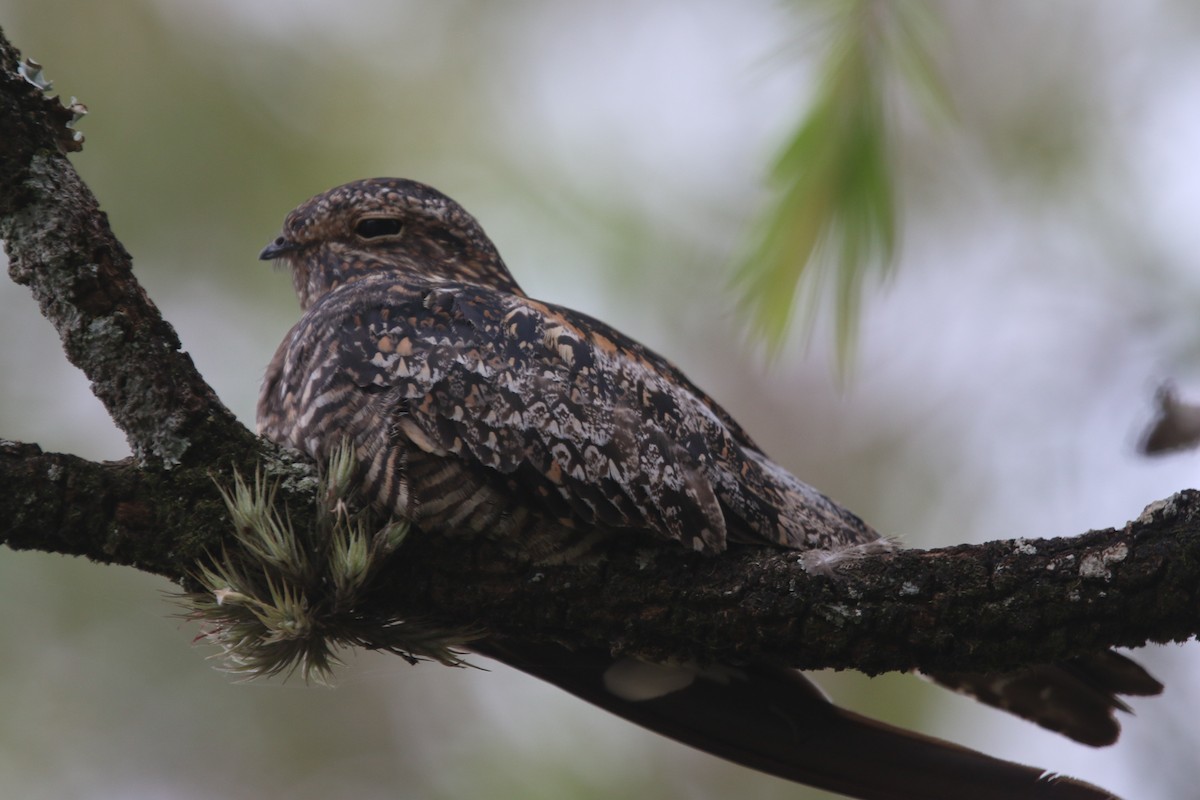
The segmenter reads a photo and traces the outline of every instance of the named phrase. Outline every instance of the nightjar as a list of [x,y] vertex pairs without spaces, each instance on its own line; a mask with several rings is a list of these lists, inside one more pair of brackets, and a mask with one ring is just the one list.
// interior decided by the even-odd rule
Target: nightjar
[[[267,371],[258,406],[259,433],[321,462],[344,440],[354,445],[364,496],[429,535],[488,537],[535,561],[596,558],[618,536],[657,537],[717,558],[732,547],[791,548],[825,563],[846,555],[886,551],[895,546],[850,512],[774,463],[729,414],[664,358],[593,317],[527,297],[476,220],[441,192],[407,179],[356,181],[315,196],[287,216],[281,233],[260,255],[287,264],[304,314],[279,347]],[[652,730],[753,768],[865,800],[929,800],[1112,797],[1100,789],[876,722],[836,707],[798,671],[753,664],[651,663],[601,652],[491,638],[471,646]],[[1007,675],[933,675],[933,679],[1090,745],[1109,744],[1118,737],[1114,710],[1128,710],[1118,694],[1156,694],[1163,687],[1128,658],[1108,652]]]

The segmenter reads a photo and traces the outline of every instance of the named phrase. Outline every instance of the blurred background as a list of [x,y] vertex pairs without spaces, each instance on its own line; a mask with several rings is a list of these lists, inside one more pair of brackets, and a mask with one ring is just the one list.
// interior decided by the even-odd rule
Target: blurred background
[[[313,194],[353,178],[397,174],[435,184],[480,218],[527,292],[601,317],[668,356],[728,408],[775,458],[888,533],[921,547],[1121,526],[1147,504],[1196,483],[1200,455],[1144,459],[1134,449],[1160,380],[1175,378],[1185,398],[1200,396],[1200,161],[1200,10],[1187,1],[926,2],[927,50],[945,95],[933,112],[911,85],[888,99],[889,149],[899,213],[896,269],[886,283],[866,278],[852,365],[839,370],[829,312],[791,326],[775,355],[750,335],[731,276],[776,197],[767,187],[770,167],[817,95],[835,3],[695,0],[615,0],[591,7],[548,0],[412,2],[88,2],[0,0],[0,26],[25,55],[43,62],[57,92],[88,104],[85,151],[72,157],[135,259],[135,271],[219,396],[250,426],[262,369],[298,313],[288,279],[255,259],[290,209]],[[25,798],[738,798],[828,797],[675,746],[516,673],[406,665],[397,658],[350,652],[335,690],[274,681],[240,685],[215,669],[194,628],[172,617],[168,583],[136,572],[52,556],[0,551],[0,797]],[[1094,752],[906,676],[819,675],[839,703],[998,755],[1081,777],[1138,800],[1195,796],[1200,649],[1168,645],[1136,653],[1168,687],[1166,696],[1139,702],[1117,747]],[[102,460],[129,452],[23,287],[0,283],[0,436]]]

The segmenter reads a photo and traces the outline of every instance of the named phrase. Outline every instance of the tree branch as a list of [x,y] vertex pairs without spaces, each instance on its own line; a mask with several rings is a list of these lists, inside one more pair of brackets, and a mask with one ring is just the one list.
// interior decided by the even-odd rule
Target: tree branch
[[221,403],[182,350],[176,334],[133,277],[130,256],[113,234],[96,200],[67,159],[66,152],[82,147],[69,125],[75,114],[44,93],[37,71],[25,64],[0,31],[0,237],[5,243],[12,280],[30,287],[45,317],[56,326],[69,360],[89,377],[93,391],[128,438],[135,456],[169,468],[190,458],[192,464],[211,460],[214,454],[254,449],[253,437]]
[[[375,617],[417,618],[452,627],[478,626],[495,634],[609,647],[629,653],[715,660],[766,659],[804,667],[853,667],[870,673],[898,669],[996,671],[1111,646],[1186,639],[1200,630],[1200,494],[1184,491],[1122,529],[1092,532],[1073,539],[1017,540],[857,559],[828,574],[806,574],[795,553],[742,547],[713,560],[665,543],[628,541],[601,566],[528,565],[479,540],[433,538],[416,533],[401,547],[372,601]],[[0,442],[1,542],[15,549],[37,549],[132,566],[184,582],[194,573],[197,559],[226,543],[229,519],[216,486],[261,469],[281,484],[280,498],[295,525],[313,518],[314,470],[257,439],[231,416],[199,374],[130,271],[130,259],[64,154],[77,143],[64,124],[71,115],[18,71],[19,55],[0,35],[0,236],[6,241],[13,279],[28,286],[62,337],[67,356],[90,377],[94,390],[132,443],[135,459],[102,464],[13,442]]]
[[[1120,530],[1095,531],[1076,538],[1003,541],[858,559],[825,576],[806,573],[795,553],[741,547],[718,559],[692,554],[668,543],[630,543],[599,566],[529,565],[479,541],[414,536],[402,546],[373,600],[372,614],[381,618],[416,618],[447,626],[476,626],[501,635],[608,647],[641,655],[719,660],[771,660],[803,667],[846,667],[873,673],[905,669],[995,671],[1030,663],[1044,663],[1109,646],[1186,640],[1200,629],[1200,493],[1189,490],[1155,506]],[[0,445],[0,480],[11,490],[0,498],[0,517],[12,521],[0,540],[16,549],[33,548],[133,566],[183,581],[194,569],[196,560],[222,540],[229,523],[209,470],[200,467],[150,472],[128,461],[100,464],[11,442]],[[304,468],[292,471],[284,486],[300,497],[312,497]],[[292,521],[300,525],[306,511],[293,506]]]
[[[16,550],[28,549],[85,557],[99,562],[130,566],[180,582],[192,575],[198,559],[218,549],[227,540],[230,523],[218,486],[232,484],[235,466],[218,462],[165,470],[143,466],[130,459],[117,462],[98,463],[67,454],[43,452],[37,445],[0,440],[0,480],[7,489],[0,496],[0,517],[7,524],[0,532],[0,542]],[[315,484],[313,465],[271,451],[267,446],[261,468],[255,465],[256,449],[250,452],[249,471],[259,468],[281,485],[280,500],[288,505],[288,514],[310,515]]]
[[[1003,541],[858,559],[825,576],[807,574],[795,554],[741,548],[715,560],[670,548],[632,548],[607,560],[603,568],[496,570],[483,561],[455,563],[467,553],[444,556],[441,542],[416,542],[401,549],[389,601],[406,610],[425,605],[432,619],[479,620],[485,627],[523,638],[553,638],[658,657],[677,657],[731,663],[768,660],[806,668],[853,668],[870,673],[918,668],[928,671],[999,671],[1033,663],[1047,663],[1111,646],[1139,647],[1149,641],[1183,641],[1196,633],[1200,544],[1200,493],[1189,490],[1153,507],[1125,528],[1091,532],[1075,538]],[[448,583],[441,578],[456,571],[459,579]]]

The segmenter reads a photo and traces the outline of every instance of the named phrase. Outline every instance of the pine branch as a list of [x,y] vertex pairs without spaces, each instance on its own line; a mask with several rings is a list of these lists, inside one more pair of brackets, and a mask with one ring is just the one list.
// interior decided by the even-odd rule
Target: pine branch
[[[1091,532],[1075,538],[1003,541],[858,559],[825,576],[807,574],[794,553],[744,548],[714,560],[669,545],[644,544],[613,555],[602,567],[524,564],[477,542],[411,535],[394,557],[371,610],[380,619],[417,618],[448,627],[472,627],[515,638],[557,640],[580,646],[603,646],[630,653],[708,660],[771,660],[804,667],[855,668],[869,673],[905,669],[994,671],[1030,663],[1042,663],[1109,646],[1185,640],[1200,630],[1200,493],[1190,490],[1154,506],[1125,528]],[[132,566],[183,581],[204,553],[214,552],[231,528],[224,506],[206,467],[151,472],[129,462],[100,464],[11,442],[0,445],[0,479],[9,490],[0,497],[0,518],[10,520],[0,540],[14,549],[37,549]],[[294,497],[288,513],[294,524],[312,516],[310,480],[285,482]]]
[[87,375],[95,393],[129,441],[136,457],[168,468],[183,462],[211,461],[217,453],[251,451],[255,446],[252,434],[237,422],[196,370],[175,333],[132,275],[130,255],[115,237],[97,201],[67,159],[68,151],[81,149],[81,140],[69,125],[78,114],[46,94],[40,68],[24,61],[0,33],[0,237],[5,243],[11,279],[30,288],[44,316],[56,326],[68,359]]

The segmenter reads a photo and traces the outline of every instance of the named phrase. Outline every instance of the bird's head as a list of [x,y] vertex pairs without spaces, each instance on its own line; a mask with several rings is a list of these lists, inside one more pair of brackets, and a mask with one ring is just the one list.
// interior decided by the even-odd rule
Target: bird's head
[[276,260],[289,266],[301,307],[305,309],[326,293],[340,285],[371,275],[388,272],[428,280],[449,280],[476,283],[491,288],[521,293],[495,248],[475,219],[453,200],[427,185],[406,179],[380,178],[350,182],[311,198],[286,216],[281,234],[259,253],[262,260]]

